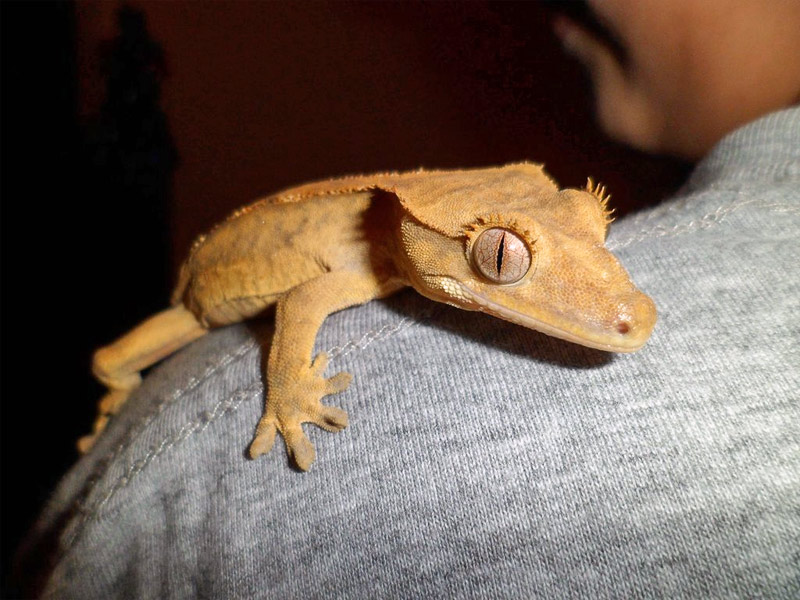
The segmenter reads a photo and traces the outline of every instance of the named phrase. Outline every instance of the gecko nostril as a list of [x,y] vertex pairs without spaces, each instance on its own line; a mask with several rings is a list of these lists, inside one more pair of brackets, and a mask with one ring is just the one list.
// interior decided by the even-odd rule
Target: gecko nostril
[[621,320],[616,323],[616,329],[618,333],[625,335],[630,331],[631,327],[629,321],[625,320]]

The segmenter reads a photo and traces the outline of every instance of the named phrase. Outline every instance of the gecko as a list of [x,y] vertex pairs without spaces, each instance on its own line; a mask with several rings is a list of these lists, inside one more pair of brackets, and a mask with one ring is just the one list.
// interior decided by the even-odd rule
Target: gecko
[[480,311],[567,341],[610,352],[633,352],[645,344],[657,320],[653,300],[636,288],[621,263],[603,246],[612,217],[605,188],[589,179],[585,189],[561,189],[539,164],[524,162],[497,167],[461,170],[427,170],[346,177],[297,186],[242,207],[195,242],[180,269],[171,307],[151,317],[114,342],[94,352],[92,367],[95,377],[108,388],[100,402],[92,434],[79,439],[79,450],[87,452],[107,423],[142,381],[140,372],[215,328],[257,317],[274,305],[274,331],[265,367],[265,406],[247,454],[253,459],[269,452],[280,433],[291,459],[300,470],[307,471],[315,459],[315,449],[300,426],[309,422],[334,433],[349,425],[345,410],[322,403],[321,398],[347,389],[352,377],[346,372],[324,377],[328,360],[324,351],[311,359],[318,330],[328,315],[411,287],[429,299],[471,311]]

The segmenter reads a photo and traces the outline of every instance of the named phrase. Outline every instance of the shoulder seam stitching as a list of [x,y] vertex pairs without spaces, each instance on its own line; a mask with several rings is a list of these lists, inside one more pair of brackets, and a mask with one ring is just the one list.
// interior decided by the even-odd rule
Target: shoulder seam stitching
[[[64,552],[69,551],[85,528],[100,512],[119,490],[127,486],[134,477],[140,473],[158,456],[171,447],[187,439],[192,435],[204,431],[210,424],[226,414],[235,412],[246,397],[255,390],[262,387],[262,380],[258,379],[245,387],[236,390],[225,398],[217,402],[211,410],[204,411],[199,417],[185,423],[182,427],[165,438],[156,446],[152,447],[143,457],[131,462],[125,472],[119,476],[106,494],[91,508],[79,506],[77,511],[82,514],[72,533],[65,542]],[[407,328],[423,322],[431,317],[437,308],[429,307],[413,316],[405,317],[394,323],[388,323],[367,332],[357,340],[352,340],[340,346],[332,347],[328,353],[332,363],[338,358],[356,351],[362,351],[376,341],[382,341]],[[218,364],[204,374],[206,378],[219,368],[230,363],[233,358],[242,358],[250,350],[260,347],[254,341],[237,349],[237,353],[226,355],[232,359]],[[197,378],[180,390],[167,397],[173,401],[199,384],[202,378]],[[166,400],[159,404],[158,410],[148,416],[147,422],[137,428],[137,434],[163,410]]]
[[668,228],[658,225],[648,230],[642,231],[616,243],[608,244],[608,249],[614,251],[621,249],[649,238],[673,237],[703,229],[707,229],[723,223],[726,216],[745,206],[761,202],[757,208],[780,212],[786,212],[792,214],[800,214],[800,208],[787,203],[767,202],[761,199],[753,199],[744,201],[728,206],[720,206],[716,211],[706,214],[699,218],[691,220],[685,223],[680,223]]

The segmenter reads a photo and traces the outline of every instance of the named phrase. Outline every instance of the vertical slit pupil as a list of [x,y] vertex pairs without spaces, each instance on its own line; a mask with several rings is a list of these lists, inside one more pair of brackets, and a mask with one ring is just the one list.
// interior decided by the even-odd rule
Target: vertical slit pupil
[[497,274],[499,275],[501,272],[503,261],[505,236],[505,232],[501,236],[498,247],[496,255],[496,264]]

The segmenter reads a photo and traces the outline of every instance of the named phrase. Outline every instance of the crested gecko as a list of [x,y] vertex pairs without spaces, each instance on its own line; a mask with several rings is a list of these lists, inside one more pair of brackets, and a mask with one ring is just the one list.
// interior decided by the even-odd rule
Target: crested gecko
[[645,344],[657,319],[653,301],[633,285],[626,271],[603,245],[611,218],[604,188],[589,181],[585,190],[559,188],[539,164],[521,163],[492,168],[448,171],[419,171],[348,177],[298,186],[240,209],[195,242],[181,270],[170,308],[153,316],[110,345],[97,350],[93,358],[93,373],[109,390],[101,400],[93,434],[80,439],[79,448],[85,452],[142,379],[139,372],[217,327],[249,319],[275,304],[275,331],[267,362],[265,408],[248,451],[252,459],[269,452],[279,432],[295,465],[306,471],[315,459],[315,450],[300,426],[307,421],[333,432],[348,426],[347,412],[321,403],[322,397],[347,389],[352,375],[342,372],[325,379],[326,354],[311,355],[318,329],[330,313],[387,296],[409,285],[430,299],[468,310],[477,310],[571,342],[612,352],[632,352]]

